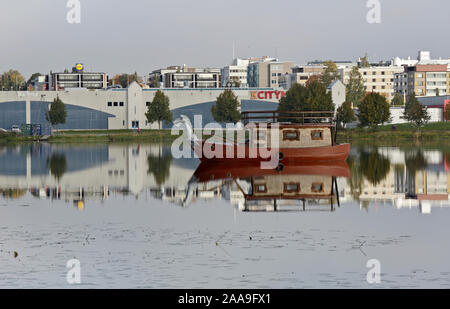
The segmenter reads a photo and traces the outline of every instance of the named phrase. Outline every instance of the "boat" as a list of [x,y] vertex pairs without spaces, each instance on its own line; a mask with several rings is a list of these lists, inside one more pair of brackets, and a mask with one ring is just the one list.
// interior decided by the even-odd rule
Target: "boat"
[[350,169],[345,161],[306,163],[288,163],[283,170],[261,169],[257,161],[247,162],[237,165],[228,159],[220,162],[208,160],[200,163],[190,180],[184,205],[190,204],[192,200],[198,198],[199,193],[225,191],[234,196],[236,200],[241,200],[239,208],[243,211],[286,211],[301,210],[305,211],[308,206],[313,206],[308,210],[319,210],[321,206],[330,206],[331,211],[334,211],[334,201],[339,206],[339,194],[337,177],[350,178]]
[[234,162],[251,161],[271,161],[275,156],[282,166],[290,163],[301,162],[305,163],[339,161],[345,161],[348,157],[350,150],[350,144],[336,144],[336,126],[334,112],[306,112],[284,111],[251,111],[242,113],[242,119],[245,126],[236,130],[238,137],[237,141],[224,140],[218,141],[215,137],[207,139],[198,139],[194,133],[189,119],[183,115],[181,121],[189,132],[188,136],[191,142],[191,147],[201,161],[225,161],[230,160]]

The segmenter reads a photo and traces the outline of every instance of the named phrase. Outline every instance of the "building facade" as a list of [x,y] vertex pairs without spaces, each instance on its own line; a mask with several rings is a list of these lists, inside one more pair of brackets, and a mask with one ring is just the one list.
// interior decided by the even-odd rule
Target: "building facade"
[[272,58],[273,59],[265,59],[264,61],[251,63],[248,67],[248,78],[247,78],[249,87],[266,87],[279,88],[279,80],[281,76],[292,73],[292,68],[294,67],[294,63],[289,61],[283,62],[277,60]]

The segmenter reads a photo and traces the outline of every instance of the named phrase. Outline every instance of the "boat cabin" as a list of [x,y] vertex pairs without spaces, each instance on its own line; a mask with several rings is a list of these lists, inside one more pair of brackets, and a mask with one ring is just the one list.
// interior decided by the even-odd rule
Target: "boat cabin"
[[[249,130],[252,137],[250,139],[251,143],[250,147],[271,147],[272,134],[278,134],[279,148],[300,148],[323,147],[336,145],[335,138],[336,126],[334,120],[334,112],[322,112],[268,111],[251,111],[242,113],[242,118],[247,130]],[[274,124],[277,124],[279,130],[275,130]]]

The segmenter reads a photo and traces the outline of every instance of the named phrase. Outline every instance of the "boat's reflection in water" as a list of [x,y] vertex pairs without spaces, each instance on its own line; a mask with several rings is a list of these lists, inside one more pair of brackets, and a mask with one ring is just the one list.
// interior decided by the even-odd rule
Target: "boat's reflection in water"
[[[334,211],[336,206],[340,207],[337,177],[350,177],[350,171],[346,162],[340,161],[338,162],[326,162],[311,164],[285,164],[282,170],[262,169],[259,162],[248,162],[244,164],[235,164],[231,162],[204,162],[198,167],[189,183],[187,195],[183,205],[188,205],[194,199],[198,198],[200,193],[221,191],[219,195],[226,196],[235,201],[241,211],[254,212],[306,211]],[[229,195],[237,195],[233,198]]]

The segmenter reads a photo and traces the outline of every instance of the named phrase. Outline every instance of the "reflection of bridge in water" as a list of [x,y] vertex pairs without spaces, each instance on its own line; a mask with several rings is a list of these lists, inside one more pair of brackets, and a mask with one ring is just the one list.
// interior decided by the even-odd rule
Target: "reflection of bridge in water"
[[[299,170],[277,174],[260,175],[251,169],[245,169],[248,175],[238,175],[239,181],[232,175],[219,175],[217,169],[213,171],[215,179],[197,184],[194,191],[189,185],[195,172],[202,172],[204,177],[211,177],[207,169],[196,170],[200,163],[195,159],[172,160],[169,148],[156,145],[76,145],[68,146],[38,144],[0,148],[0,195],[9,198],[21,197],[28,192],[34,197],[80,202],[91,200],[104,200],[115,195],[135,195],[149,194],[155,198],[185,206],[201,201],[220,199],[228,201],[243,211],[273,211],[334,210],[340,200],[341,204],[356,201],[363,208],[368,208],[372,205],[389,205],[399,208],[417,208],[423,213],[429,213],[433,207],[449,207],[450,173],[446,171],[444,155],[440,151],[407,152],[394,148],[378,148],[375,157],[373,151],[353,149],[349,162],[351,178],[334,177],[333,173],[317,175],[317,169],[303,167]],[[366,167],[365,158],[370,160]],[[227,171],[235,172],[229,167]]]

